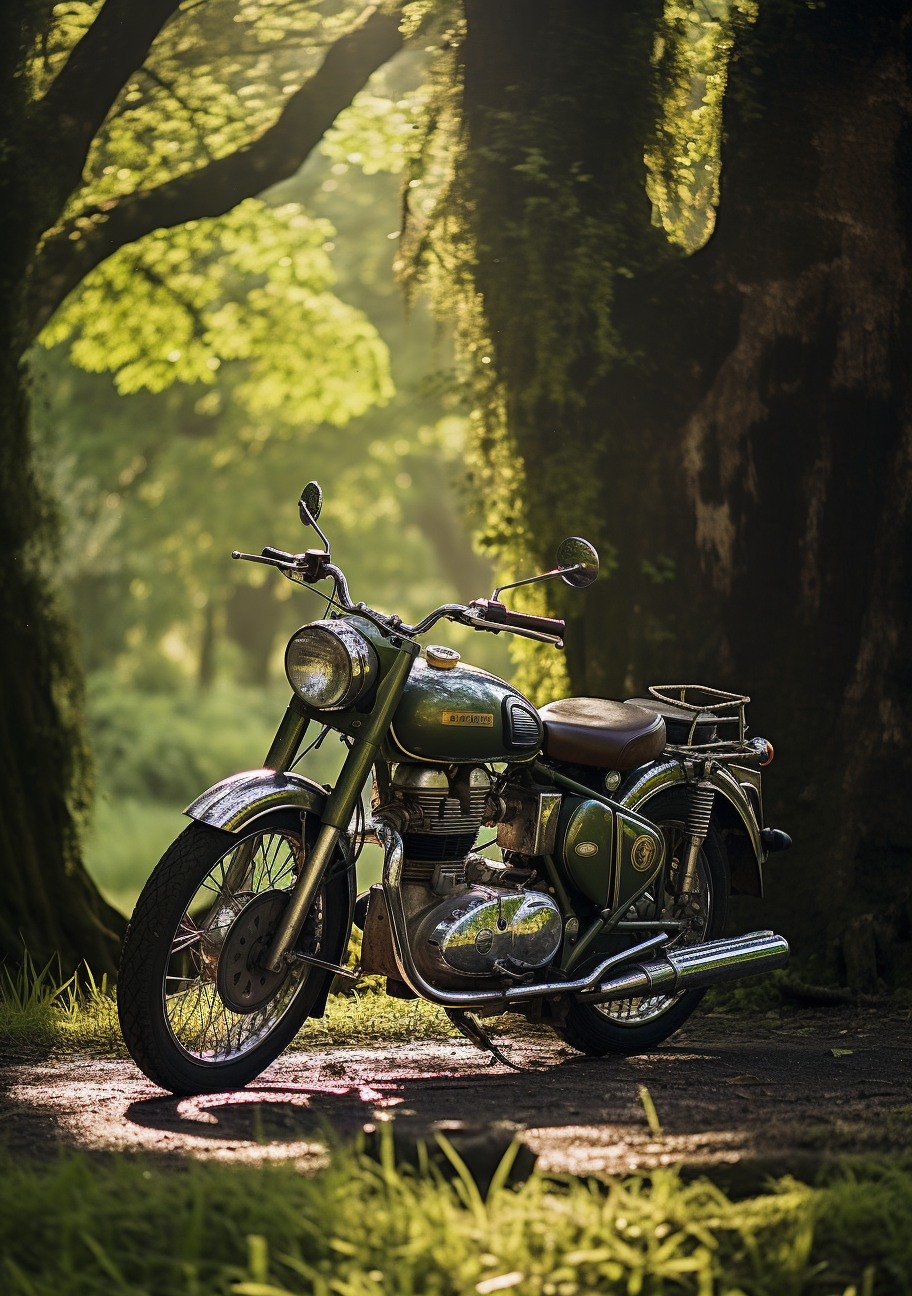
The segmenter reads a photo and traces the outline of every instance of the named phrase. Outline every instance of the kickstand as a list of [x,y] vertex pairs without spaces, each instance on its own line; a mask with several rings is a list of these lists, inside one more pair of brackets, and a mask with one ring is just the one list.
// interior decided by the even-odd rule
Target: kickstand
[[530,1069],[509,1060],[494,1043],[476,1019],[464,1010],[452,1009],[446,1009],[446,1014],[459,1031],[479,1049],[490,1053],[494,1059],[512,1069],[522,1071]]

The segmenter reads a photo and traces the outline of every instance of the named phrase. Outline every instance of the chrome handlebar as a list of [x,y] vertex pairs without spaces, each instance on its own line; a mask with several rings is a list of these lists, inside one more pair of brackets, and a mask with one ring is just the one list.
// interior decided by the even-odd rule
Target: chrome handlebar
[[[268,546],[258,555],[232,550],[232,559],[250,561],[276,567],[288,578],[302,584],[312,585],[327,577],[333,579],[336,604],[344,611],[354,613],[370,621],[385,635],[400,634],[410,639],[424,633],[441,619],[449,619],[476,629],[497,633],[501,630],[563,648],[562,636],[533,629],[528,623],[540,621],[552,631],[558,628],[563,632],[564,623],[553,619],[509,612],[494,604],[501,612],[488,617],[487,612],[495,612],[488,600],[479,600],[470,605],[446,604],[440,606],[415,625],[405,624],[398,616],[379,613],[362,602],[356,603],[352,601],[346,578],[342,570],[329,561],[326,552],[312,550],[302,554],[292,554]],[[521,624],[513,623],[514,616]]]

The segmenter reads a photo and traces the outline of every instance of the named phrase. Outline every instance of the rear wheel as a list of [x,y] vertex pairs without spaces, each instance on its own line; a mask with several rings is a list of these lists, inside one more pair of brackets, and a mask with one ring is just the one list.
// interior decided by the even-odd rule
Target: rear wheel
[[[638,811],[660,828],[666,842],[666,862],[655,888],[633,906],[628,917],[642,919],[669,918],[686,919],[689,925],[674,944],[680,946],[716,939],[724,934],[730,885],[729,867],[724,842],[713,820],[698,857],[696,891],[685,897],[681,893],[688,800],[685,788],[677,788],[661,793]],[[695,990],[676,995],[655,995],[588,1005],[573,998],[558,1032],[571,1046],[589,1055],[631,1054],[650,1050],[677,1030],[695,1010],[706,991]]]
[[[140,1069],[158,1085],[175,1093],[215,1092],[240,1087],[256,1077],[288,1045],[316,1006],[321,1006],[332,974],[300,962],[274,975],[259,966],[260,956],[272,937],[319,827],[307,815],[303,837],[301,816],[293,810],[279,810],[261,819],[248,832],[237,835],[192,822],[164,855],[141,893],[124,941],[118,985],[118,1008],[125,1043]],[[299,950],[338,963],[347,941],[350,909],[350,869],[341,868],[321,889],[298,942]]]

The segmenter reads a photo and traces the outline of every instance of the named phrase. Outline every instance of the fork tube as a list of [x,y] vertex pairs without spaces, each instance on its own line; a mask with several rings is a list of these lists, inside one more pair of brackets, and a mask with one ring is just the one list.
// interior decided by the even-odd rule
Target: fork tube
[[399,654],[379,686],[372,713],[365,717],[364,732],[352,745],[334,789],[325,806],[319,835],[296,883],[273,941],[263,959],[263,967],[278,972],[284,963],[286,953],[294,944],[319,890],[341,834],[348,827],[354,808],[368,777],[399,701],[414,658],[419,652],[419,644],[401,640]]
[[310,720],[297,696],[293,695],[273,740],[263,766],[278,773],[284,773],[292,764],[308,727]]

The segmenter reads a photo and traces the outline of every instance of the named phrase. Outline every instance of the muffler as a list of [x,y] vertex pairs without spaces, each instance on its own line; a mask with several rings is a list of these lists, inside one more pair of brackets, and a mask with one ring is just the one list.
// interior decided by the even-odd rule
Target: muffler
[[580,1000],[588,1002],[604,1002],[608,1000],[645,997],[654,993],[675,994],[778,969],[788,963],[789,947],[785,939],[771,931],[758,931],[739,937],[668,949],[657,960],[635,964],[622,974],[578,994]]

